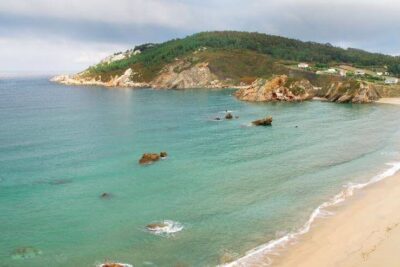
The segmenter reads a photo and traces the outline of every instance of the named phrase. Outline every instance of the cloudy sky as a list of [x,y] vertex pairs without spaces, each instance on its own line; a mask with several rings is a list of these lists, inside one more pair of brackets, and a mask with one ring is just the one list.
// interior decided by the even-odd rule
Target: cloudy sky
[[83,69],[111,53],[127,49],[146,42],[160,42],[173,38],[180,38],[199,31],[224,30],[233,30],[254,31],[285,36],[308,41],[329,42],[337,46],[362,48],[371,51],[396,55],[400,55],[400,1],[395,0],[230,0],[55,0],[0,0],[0,71],[12,71],[71,72]]

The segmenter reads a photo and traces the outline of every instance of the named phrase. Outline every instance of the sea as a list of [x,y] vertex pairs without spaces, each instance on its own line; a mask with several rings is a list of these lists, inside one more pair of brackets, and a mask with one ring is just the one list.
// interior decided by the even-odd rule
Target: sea
[[[0,267],[88,267],[111,261],[140,266],[184,267],[189,266],[246,266],[248,262],[283,248],[313,227],[315,219],[327,216],[326,209],[344,201],[364,187],[390,176],[400,169],[400,106],[384,104],[343,104],[315,101],[296,103],[252,103],[238,101],[233,95],[235,89],[213,90],[208,89],[170,90],[111,88],[60,85],[50,82],[48,76],[0,77]],[[140,165],[138,161],[144,153],[158,153],[167,151],[168,157],[148,165]],[[272,126],[256,127],[250,122],[268,116],[273,116]],[[156,232],[146,227],[150,224],[161,224]],[[226,120],[225,113],[233,113],[234,119]]]

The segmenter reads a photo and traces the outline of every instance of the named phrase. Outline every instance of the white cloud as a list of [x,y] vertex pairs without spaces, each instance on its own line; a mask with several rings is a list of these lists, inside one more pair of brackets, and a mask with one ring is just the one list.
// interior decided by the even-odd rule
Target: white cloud
[[102,58],[115,52],[127,49],[127,47],[113,44],[103,44],[105,43],[95,44],[91,43],[89,44],[66,40],[53,40],[49,42],[45,40],[27,38],[29,39],[0,38],[0,71],[33,71],[31,70],[47,71],[52,73],[57,72],[74,72],[82,70],[93,64],[97,63]]
[[173,38],[182,37],[187,33],[216,30],[233,30],[256,31],[296,38],[308,41],[327,42],[344,47],[350,46],[384,53],[399,54],[398,44],[400,40],[397,29],[400,22],[400,1],[394,0],[258,0],[118,0],[0,0],[0,69],[9,67],[30,69],[34,68],[78,70],[96,62],[104,55],[133,47],[134,43],[157,42]]

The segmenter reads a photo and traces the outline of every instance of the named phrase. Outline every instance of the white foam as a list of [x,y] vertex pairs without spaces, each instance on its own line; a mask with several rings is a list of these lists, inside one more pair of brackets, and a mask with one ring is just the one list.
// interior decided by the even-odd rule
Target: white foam
[[[247,252],[246,255],[230,263],[219,266],[228,267],[246,266],[250,263],[257,263],[257,266],[268,266],[273,262],[268,256],[276,255],[276,250],[284,247],[294,241],[300,236],[306,234],[310,229],[314,221],[318,218],[324,217],[333,214],[325,209],[339,204],[345,201],[348,197],[353,195],[355,191],[376,183],[384,179],[393,175],[400,170],[400,162],[396,162],[394,163],[386,163],[391,167],[385,171],[373,177],[368,182],[356,184],[350,183],[344,186],[346,188],[328,201],[323,203],[312,212],[307,222],[301,227],[297,231],[289,233],[277,239],[269,241],[269,242],[253,249]],[[258,262],[261,256],[265,262]]]
[[181,223],[175,221],[169,220],[164,220],[163,222],[162,220],[159,227],[149,228],[147,228],[148,231],[153,234],[158,235],[169,235],[182,231],[184,227]]

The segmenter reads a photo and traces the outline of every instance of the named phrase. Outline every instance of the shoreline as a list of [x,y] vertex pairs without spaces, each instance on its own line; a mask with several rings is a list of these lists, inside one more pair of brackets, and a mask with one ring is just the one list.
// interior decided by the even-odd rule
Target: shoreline
[[400,212],[394,212],[400,209],[400,201],[398,201],[400,193],[400,162],[392,163],[390,168],[375,176],[366,183],[356,184],[351,184],[338,194],[315,209],[306,223],[296,231],[288,234],[276,240],[272,240],[267,243],[247,252],[244,256],[230,263],[220,266],[229,267],[235,267],[244,266],[249,267],[266,266],[289,267],[342,267],[373,266],[398,267],[400,262],[400,254],[396,253],[397,249],[400,245]]

